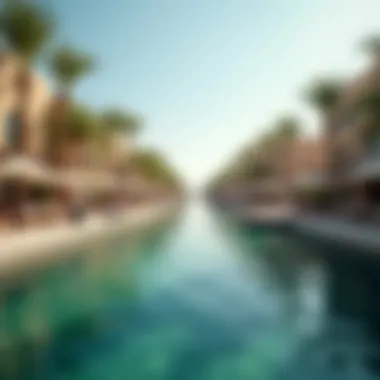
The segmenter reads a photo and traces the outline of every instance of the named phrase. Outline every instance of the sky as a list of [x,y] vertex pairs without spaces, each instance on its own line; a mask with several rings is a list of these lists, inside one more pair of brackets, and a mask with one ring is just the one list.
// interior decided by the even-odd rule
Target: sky
[[306,131],[314,134],[317,130],[317,117],[302,97],[302,91],[315,77],[336,76],[346,78],[360,72],[368,58],[360,48],[360,42],[366,37],[380,32],[380,0],[38,0],[49,5],[57,15],[59,26],[56,42],[73,45],[94,54],[98,60],[97,70],[79,84],[76,93],[78,99],[100,109],[115,106],[135,110],[145,118],[144,130],[139,139],[142,145],[154,146],[165,152],[190,185],[199,186],[214,174],[248,141],[253,140],[271,126],[276,118],[289,115],[300,117]]

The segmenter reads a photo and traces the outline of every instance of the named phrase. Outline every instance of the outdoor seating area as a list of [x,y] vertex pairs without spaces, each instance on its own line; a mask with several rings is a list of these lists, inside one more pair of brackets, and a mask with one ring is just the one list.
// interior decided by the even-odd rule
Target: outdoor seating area
[[[138,112],[110,105],[101,109],[85,104],[74,97],[74,88],[78,81],[94,72],[97,67],[95,56],[70,45],[58,46],[50,43],[57,25],[52,28],[45,7],[28,2],[10,2],[2,11],[2,16],[13,21],[2,30],[5,43],[0,54],[0,235],[14,229],[63,223],[82,218],[93,212],[104,213],[145,202],[157,202],[155,188],[161,187],[168,196],[176,198],[182,190],[181,181],[164,155],[153,147],[147,148],[139,146],[137,139],[144,123]],[[43,75],[34,67],[37,57],[42,58],[39,62],[39,69],[45,65]],[[48,44],[51,49],[48,56],[39,55]],[[29,39],[28,35],[34,35],[35,39]],[[129,180],[134,175],[134,182]]]

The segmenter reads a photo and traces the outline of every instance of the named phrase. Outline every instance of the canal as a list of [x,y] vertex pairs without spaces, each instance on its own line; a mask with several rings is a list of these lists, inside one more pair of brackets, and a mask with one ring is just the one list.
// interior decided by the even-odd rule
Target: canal
[[74,259],[2,282],[0,324],[0,379],[77,380],[152,380],[341,379],[373,379],[380,377],[380,298],[378,294],[380,282],[380,265],[374,258],[366,254],[335,248],[298,236],[286,229],[260,229],[241,226],[209,210],[203,205],[196,203],[163,224],[137,234],[129,235],[79,251]]

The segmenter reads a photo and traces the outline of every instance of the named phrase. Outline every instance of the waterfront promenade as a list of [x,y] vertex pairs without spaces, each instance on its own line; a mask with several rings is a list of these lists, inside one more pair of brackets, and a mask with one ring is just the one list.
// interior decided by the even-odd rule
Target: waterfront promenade
[[379,231],[376,225],[370,225],[363,223],[354,222],[347,220],[317,216],[299,216],[292,221],[292,225],[295,230],[301,233],[305,233],[319,238],[323,240],[328,240],[346,246],[350,246],[354,248],[363,249],[375,252],[380,252],[380,238]]
[[134,230],[147,227],[168,217],[178,208],[178,202],[162,202],[131,207],[116,215],[110,215],[92,214],[83,221],[78,223],[67,223],[50,227],[30,229],[14,232],[1,238],[0,255],[0,276],[5,276],[26,269],[62,259],[75,252],[74,248],[83,244],[89,244]]

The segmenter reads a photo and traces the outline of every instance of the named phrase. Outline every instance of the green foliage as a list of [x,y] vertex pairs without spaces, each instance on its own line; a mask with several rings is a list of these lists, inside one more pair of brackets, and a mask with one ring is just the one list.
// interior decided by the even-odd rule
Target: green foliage
[[373,116],[375,116],[377,120],[380,120],[380,82],[378,85],[374,85],[360,100],[358,104],[359,111],[361,111]]
[[106,150],[110,148],[111,148],[111,140],[112,134],[110,130],[106,126],[101,118],[98,118],[96,124],[94,128],[94,141],[101,150]]
[[28,1],[9,1],[2,10],[0,18],[1,29],[4,36],[5,40],[9,47],[19,54],[27,61],[31,61],[40,52],[44,45],[52,35],[54,22],[52,16],[42,8],[36,4]]
[[82,106],[75,105],[71,107],[68,113],[67,128],[67,137],[71,139],[75,139],[82,140],[95,138],[99,132],[98,123],[96,117],[89,109]]
[[281,119],[275,124],[275,128],[274,133],[276,138],[283,142],[292,141],[300,137],[301,131],[301,126],[299,121],[294,117],[292,117],[288,116]]
[[367,143],[370,144],[375,140],[377,140],[380,136],[380,88],[377,86],[370,90],[360,101],[357,106],[359,112],[361,112],[367,116],[366,128],[365,128],[362,136]]
[[62,46],[56,50],[51,59],[50,64],[50,68],[52,73],[59,83],[61,87],[67,91],[73,87],[80,78],[93,70],[95,66],[93,56],[67,46]]
[[265,162],[255,161],[248,166],[248,167],[246,171],[246,176],[250,179],[262,179],[267,178],[274,174],[274,168],[269,164]]
[[306,98],[309,103],[314,106],[325,116],[337,105],[341,93],[343,88],[343,84],[335,79],[318,79],[312,83],[310,87],[306,91]]
[[135,153],[131,160],[130,165],[131,169],[137,172],[142,175],[146,178],[154,182],[166,185],[170,185],[175,187],[180,186],[180,181],[177,175],[172,167],[161,153],[154,150],[151,150],[141,150]]
[[137,116],[118,109],[111,109],[104,112],[102,116],[103,121],[106,127],[115,132],[121,132],[134,135],[140,131],[141,127],[141,120]]
[[278,120],[271,129],[260,137],[253,143],[251,142],[241,149],[235,157],[209,184],[209,188],[214,189],[224,186],[231,182],[236,183],[242,183],[254,179],[262,179],[267,178],[275,174],[278,157],[279,153],[291,143],[299,138],[302,130],[300,122],[295,117],[287,116]]

